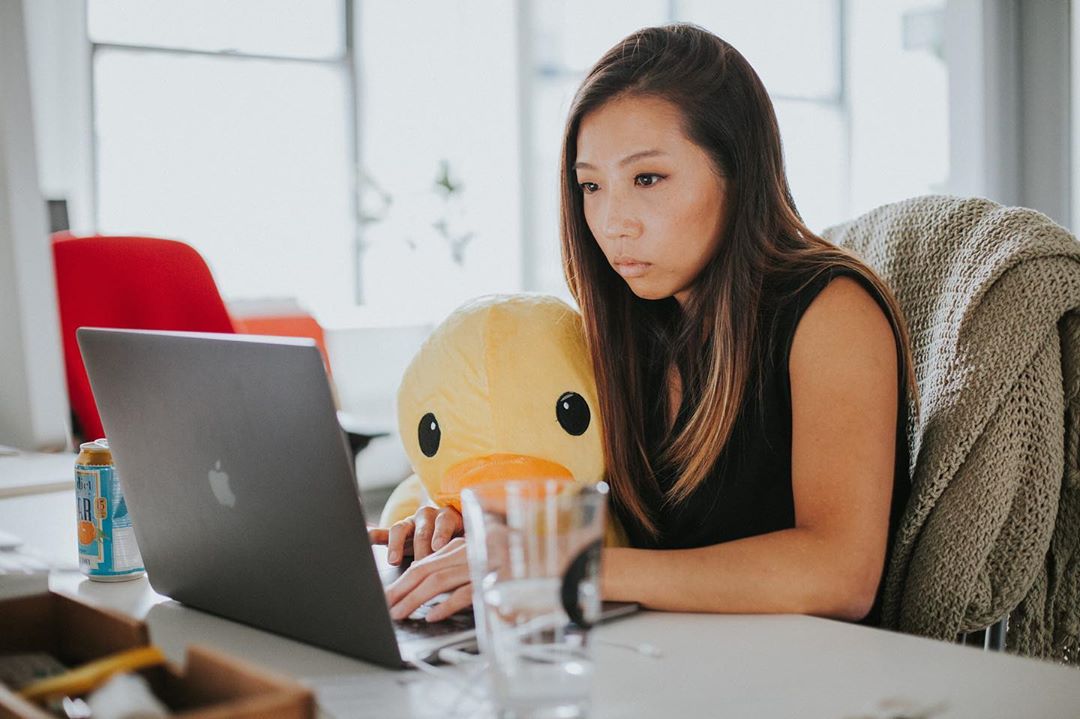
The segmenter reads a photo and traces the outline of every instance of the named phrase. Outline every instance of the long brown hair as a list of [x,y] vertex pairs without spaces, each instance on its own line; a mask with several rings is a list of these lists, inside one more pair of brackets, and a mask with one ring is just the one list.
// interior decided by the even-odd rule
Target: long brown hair
[[[646,496],[658,496],[670,504],[686,500],[708,476],[730,436],[756,365],[766,356],[769,339],[758,325],[759,314],[788,278],[805,278],[805,283],[834,268],[848,268],[865,278],[884,297],[898,342],[898,356],[911,396],[915,396],[908,335],[900,308],[888,287],[860,260],[812,233],[798,215],[786,178],[777,119],[764,86],[745,58],[724,40],[692,24],[675,24],[638,30],[613,47],[591,69],[574,98],[566,124],[561,161],[561,239],[564,270],[569,287],[582,312],[597,383],[608,477],[619,515],[655,538],[659,531]],[[629,96],[661,98],[680,108],[685,136],[708,153],[718,174],[726,178],[726,223],[718,250],[699,276],[684,308],[672,298],[652,302],[637,298],[608,264],[584,218],[582,195],[574,172],[579,128],[583,117],[614,99]],[[660,495],[655,472],[657,458],[650,458],[646,416],[656,409],[656,368],[676,367],[683,381],[682,422],[658,459],[677,469],[679,476],[667,492]]]

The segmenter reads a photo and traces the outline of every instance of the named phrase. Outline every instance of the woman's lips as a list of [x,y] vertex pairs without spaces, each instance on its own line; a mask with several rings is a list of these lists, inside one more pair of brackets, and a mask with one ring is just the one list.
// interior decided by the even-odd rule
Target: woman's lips
[[627,260],[628,261],[615,261],[614,268],[621,277],[628,278],[635,278],[643,275],[651,268],[651,263]]

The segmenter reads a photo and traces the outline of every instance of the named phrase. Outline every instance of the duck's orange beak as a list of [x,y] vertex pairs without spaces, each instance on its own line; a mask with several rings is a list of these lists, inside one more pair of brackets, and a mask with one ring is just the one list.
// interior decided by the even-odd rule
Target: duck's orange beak
[[442,489],[434,499],[441,505],[451,506],[461,512],[460,493],[462,489],[486,483],[534,479],[552,480],[569,483],[574,480],[573,474],[560,463],[525,455],[511,454],[493,454],[462,461],[452,466],[445,474],[442,481]]

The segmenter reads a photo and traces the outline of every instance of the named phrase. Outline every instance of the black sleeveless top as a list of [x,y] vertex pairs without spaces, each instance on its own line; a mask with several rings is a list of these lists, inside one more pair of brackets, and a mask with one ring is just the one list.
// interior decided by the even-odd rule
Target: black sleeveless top
[[[688,499],[677,504],[663,503],[660,493],[670,489],[678,475],[672,468],[659,465],[657,459],[670,439],[686,421],[691,404],[685,398],[670,435],[665,429],[665,402],[659,402],[656,411],[647,417],[648,453],[654,465],[658,487],[645,492],[645,500],[653,509],[660,535],[654,539],[640,529],[630,517],[619,516],[634,547],[669,549],[701,547],[795,527],[795,518],[791,470],[792,416],[788,362],[795,331],[806,309],[833,278],[842,275],[854,278],[872,295],[888,316],[888,307],[874,286],[857,273],[844,267],[824,271],[799,289],[797,282],[776,291],[772,302],[764,302],[757,330],[765,340],[763,355],[744,394],[743,404],[730,438],[708,477]],[[895,467],[889,532],[890,542],[909,495],[908,453],[906,434],[907,410],[904,360],[897,337],[898,367],[898,406]],[[880,588],[874,606],[864,623],[879,623]],[[619,515],[618,503],[613,503],[615,511]]]

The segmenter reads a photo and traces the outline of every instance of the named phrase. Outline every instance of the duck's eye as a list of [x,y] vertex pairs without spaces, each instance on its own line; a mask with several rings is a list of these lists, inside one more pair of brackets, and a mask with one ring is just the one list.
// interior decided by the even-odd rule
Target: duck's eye
[[559,396],[556,407],[556,415],[559,423],[565,431],[574,436],[581,436],[587,429],[590,422],[590,412],[587,402],[579,394],[572,392],[566,392]]
[[428,457],[433,457],[437,452],[439,448],[441,437],[441,431],[437,419],[433,413],[427,413],[421,418],[418,429],[418,438],[420,447],[423,454]]

